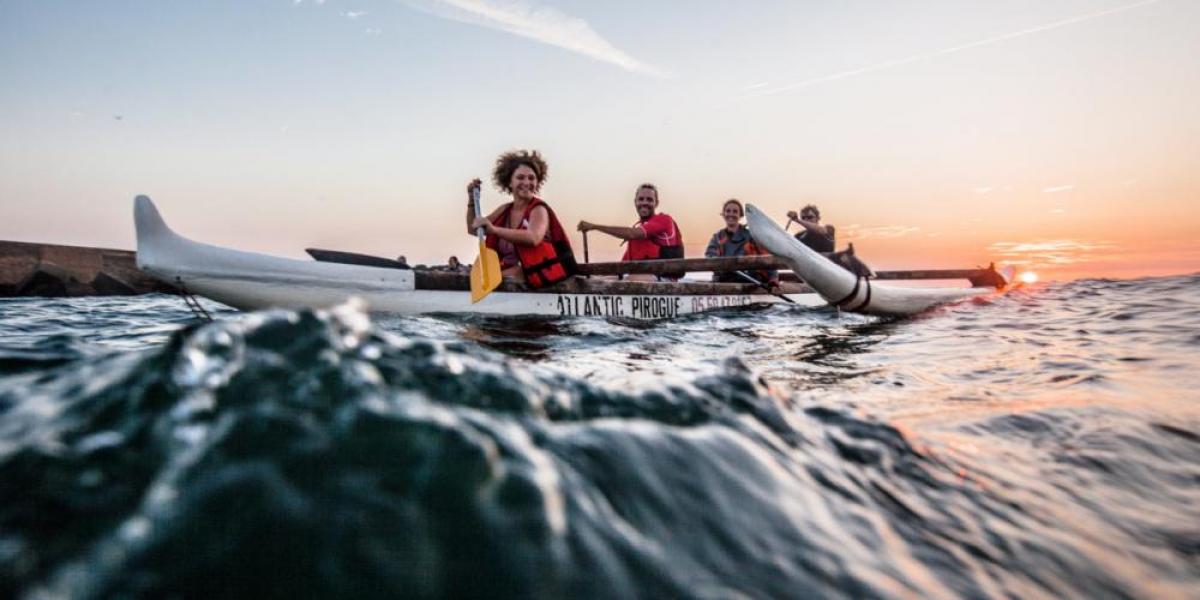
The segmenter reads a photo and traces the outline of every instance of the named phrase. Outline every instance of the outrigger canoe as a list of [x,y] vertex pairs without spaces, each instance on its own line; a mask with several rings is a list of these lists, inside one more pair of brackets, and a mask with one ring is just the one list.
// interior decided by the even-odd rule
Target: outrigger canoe
[[[372,313],[411,315],[429,313],[477,313],[503,315],[593,316],[662,319],[711,310],[762,303],[790,302],[805,306],[823,306],[830,295],[797,282],[784,282],[782,294],[774,295],[753,284],[697,282],[638,282],[576,277],[547,288],[532,290],[520,283],[505,281],[498,289],[477,303],[471,304],[467,274],[392,268],[379,261],[355,264],[291,259],[230,249],[193,241],[171,231],[148,196],[137,196],[134,205],[138,265],[144,272],[189,294],[195,294],[241,310],[325,308],[338,305],[353,297],[361,299]],[[781,262],[773,257],[685,260],[695,270],[723,270],[765,268]],[[636,263],[598,263],[580,266],[590,273],[638,272],[655,273],[677,261],[640,261]],[[958,277],[972,277],[986,270],[943,272]],[[938,272],[928,272],[929,278],[937,278]],[[797,274],[806,280],[808,276],[798,270]]]
[[[670,318],[714,309],[785,301],[751,284],[722,284],[702,282],[653,283],[575,278],[545,289],[533,290],[509,281],[475,305],[470,302],[468,275],[291,259],[235,250],[192,241],[170,230],[148,196],[137,196],[134,205],[138,267],[145,272],[188,293],[198,295],[241,310],[324,308],[338,305],[355,296],[363,300],[371,313],[399,314],[446,313],[478,313],[502,315],[608,316],[641,319]],[[818,307],[825,302],[802,286],[795,284],[786,296],[796,303]]]

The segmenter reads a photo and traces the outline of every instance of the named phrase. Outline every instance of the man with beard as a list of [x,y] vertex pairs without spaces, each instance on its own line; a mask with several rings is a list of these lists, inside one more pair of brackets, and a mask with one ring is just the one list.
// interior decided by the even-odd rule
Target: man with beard
[[[638,187],[633,201],[640,221],[632,227],[599,225],[583,221],[578,224],[578,230],[585,233],[592,230],[597,230],[629,242],[622,261],[629,261],[684,258],[684,252],[682,236],[676,223],[670,216],[664,213],[655,213],[659,203],[657,188],[653,184],[645,183]],[[683,277],[683,272],[658,275],[657,281],[674,281]],[[655,276],[645,276],[631,275],[629,279],[654,280]]]

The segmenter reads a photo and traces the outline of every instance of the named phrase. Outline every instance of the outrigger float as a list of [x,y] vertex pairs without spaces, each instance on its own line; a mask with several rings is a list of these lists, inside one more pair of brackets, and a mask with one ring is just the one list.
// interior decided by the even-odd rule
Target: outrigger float
[[[583,275],[537,291],[509,280],[478,303],[471,303],[467,274],[394,268],[388,259],[348,253],[309,251],[323,260],[307,261],[240,251],[192,241],[171,231],[148,196],[137,196],[134,205],[138,267],[155,278],[184,290],[241,310],[325,308],[335,306],[354,296],[364,301],[370,312],[387,314],[474,313],[505,315],[595,316],[659,319],[749,304],[789,302],[805,306],[838,305],[845,309],[876,314],[911,314],[938,303],[993,291],[1005,282],[993,268],[981,269],[878,272],[876,279],[968,279],[975,288],[911,288],[887,286],[857,277],[794,240],[766,216],[749,205],[746,210],[757,241],[768,230],[761,243],[776,256],[669,260],[580,264]],[[752,283],[670,282],[643,282],[591,279],[585,275],[711,271],[742,271],[788,267],[798,276],[782,282],[782,294],[772,294]]]

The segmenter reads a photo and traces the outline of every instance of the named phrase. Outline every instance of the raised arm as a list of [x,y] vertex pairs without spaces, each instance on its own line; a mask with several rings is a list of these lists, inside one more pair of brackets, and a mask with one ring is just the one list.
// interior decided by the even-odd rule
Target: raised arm
[[647,234],[642,228],[636,227],[610,226],[593,224],[586,221],[580,221],[577,228],[580,232],[585,232],[593,230],[597,230],[620,239],[627,240],[639,240],[647,238]]
[[[471,194],[472,190],[480,187],[482,182],[478,179],[474,179],[467,185],[467,200],[466,221],[467,233],[472,236],[476,235],[476,228],[474,225],[476,218],[474,203]],[[486,218],[490,222],[497,218],[505,206],[501,205],[493,210]]]
[[481,185],[481,180],[477,178],[469,182],[467,188],[467,195],[466,224],[468,235],[474,235],[477,233],[473,230],[472,225],[476,218],[474,202],[472,196],[473,190],[479,189]]
[[829,226],[806,220],[795,220],[795,222],[802,226],[808,231],[814,234],[830,237],[832,236],[829,230]]

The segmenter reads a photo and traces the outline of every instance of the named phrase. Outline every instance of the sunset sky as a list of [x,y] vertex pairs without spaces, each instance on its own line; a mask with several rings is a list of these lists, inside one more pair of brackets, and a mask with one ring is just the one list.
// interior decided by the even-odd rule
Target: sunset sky
[[[658,183],[664,210],[678,219],[693,256],[718,229],[721,201],[734,196],[779,216],[809,202],[876,268],[967,267],[995,260],[1035,269],[1045,277],[1132,276],[1200,272],[1200,3],[1194,0],[814,1],[347,0],[63,1],[13,0],[0,3],[0,239],[133,248],[132,198],[148,193],[177,232],[210,243],[300,258],[308,245],[409,258],[412,263],[441,263],[452,253],[470,262],[476,244],[462,231],[466,181],[488,176],[496,155],[511,148],[539,148],[551,165],[543,193],[566,223],[633,224],[632,193],[642,180]],[[591,234],[592,261],[619,257],[616,240]],[[504,200],[489,186],[485,207]]]

